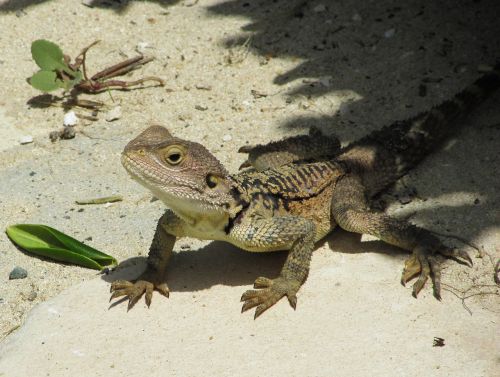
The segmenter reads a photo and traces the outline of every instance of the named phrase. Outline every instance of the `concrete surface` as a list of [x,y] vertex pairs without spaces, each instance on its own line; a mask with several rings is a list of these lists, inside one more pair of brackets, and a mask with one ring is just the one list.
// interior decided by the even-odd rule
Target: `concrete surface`
[[[447,242],[467,249],[475,259],[473,269],[445,261],[443,272],[443,301],[437,303],[427,286],[417,301],[398,281],[406,254],[378,242],[337,230],[319,245],[313,257],[310,276],[300,292],[295,313],[283,300],[255,322],[250,313],[240,314],[239,297],[257,277],[277,275],[285,254],[253,255],[224,244],[185,239],[177,243],[169,274],[170,300],[155,295],[149,311],[142,302],[127,314],[125,302],[109,308],[109,281],[123,275],[136,277],[143,264],[162,205],[129,178],[118,161],[122,148],[132,137],[152,123],[164,124],[178,136],[202,142],[233,172],[243,160],[236,150],[246,143],[262,143],[303,132],[312,124],[338,136],[344,144],[394,121],[408,118],[451,96],[480,75],[477,69],[500,59],[499,1],[376,1],[259,1],[110,1],[86,7],[79,1],[0,1],[0,70],[4,79],[0,93],[0,230],[14,223],[41,223],[50,225],[122,260],[119,271],[103,278],[90,270],[48,261],[20,252],[3,234],[0,241],[0,376],[208,376],[500,376],[500,296],[493,279],[493,266],[500,257],[500,113],[498,109],[500,94],[496,94],[466,119],[463,131],[381,198],[390,212],[440,233],[458,236],[477,250],[452,237]],[[127,79],[154,74],[166,79],[166,87],[81,97],[103,101],[109,109],[119,103],[123,113],[119,120],[107,123],[103,113],[96,122],[81,120],[76,139],[51,143],[47,134],[62,127],[63,108],[32,106],[28,101],[39,94],[24,81],[36,71],[28,47],[37,37],[57,41],[71,57],[95,39],[103,41],[88,53],[88,69],[93,72],[133,55],[138,44],[158,58]],[[77,206],[75,200],[104,196],[122,194],[125,201],[106,206]],[[8,274],[17,265],[28,270],[28,278],[8,281]],[[19,145],[20,136],[33,135],[33,144]],[[433,347],[434,337],[444,338],[444,347]],[[407,200],[398,200],[414,189],[418,195]],[[254,98],[250,90],[267,93],[266,97]]]

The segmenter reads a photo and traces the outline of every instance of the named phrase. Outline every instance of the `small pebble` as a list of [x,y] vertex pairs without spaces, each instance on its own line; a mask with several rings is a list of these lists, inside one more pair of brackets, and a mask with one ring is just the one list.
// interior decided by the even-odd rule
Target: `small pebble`
[[34,301],[37,297],[37,292],[33,290],[26,296],[26,299],[29,301]]
[[50,142],[55,142],[59,139],[60,135],[60,131],[53,131],[49,133],[49,139],[52,141]]
[[355,13],[352,17],[352,21],[358,22],[362,21],[362,18],[359,13]]
[[65,140],[74,138],[76,134],[75,129],[75,127],[71,127],[65,127],[63,131],[59,134],[60,139],[64,139]]
[[197,4],[199,0],[186,0],[185,2],[184,0],[183,6],[187,7],[191,7]]
[[28,144],[33,142],[33,137],[30,135],[25,135],[27,136],[22,136],[19,140],[20,144],[25,145],[23,144]]
[[384,33],[384,37],[386,38],[390,38],[394,36],[396,31],[393,27],[392,29],[386,30]]
[[74,111],[68,111],[64,116],[63,125],[67,127],[68,126],[73,126],[77,124],[78,123],[78,119]]
[[320,13],[325,11],[326,10],[326,6],[324,4],[320,4],[316,6],[313,9],[314,12],[316,13]]
[[212,86],[208,85],[200,84],[196,84],[195,87],[196,89],[201,90],[211,91],[212,90]]
[[81,3],[86,6],[92,8],[94,7],[94,1],[96,0],[82,0]]
[[136,51],[140,53],[140,54],[144,54],[147,48],[150,48],[150,44],[147,42],[139,42],[136,46]]
[[327,76],[319,78],[319,82],[322,86],[326,87],[330,87],[331,83],[331,76]]
[[485,73],[493,71],[494,67],[493,67],[489,65],[483,64],[479,64],[477,68],[478,72]]
[[208,106],[202,105],[195,105],[195,109],[201,111],[206,111],[208,108]]
[[122,115],[121,106],[116,106],[106,113],[105,119],[109,122],[120,119]]
[[9,276],[9,280],[19,279],[23,279],[27,277],[28,276],[28,272],[24,268],[17,266],[10,272]]
[[225,134],[222,139],[223,139],[224,142],[228,142],[232,140],[232,136],[228,134]]
[[398,199],[401,204],[407,204],[411,202],[412,200],[410,196],[408,195],[403,195],[398,198]]

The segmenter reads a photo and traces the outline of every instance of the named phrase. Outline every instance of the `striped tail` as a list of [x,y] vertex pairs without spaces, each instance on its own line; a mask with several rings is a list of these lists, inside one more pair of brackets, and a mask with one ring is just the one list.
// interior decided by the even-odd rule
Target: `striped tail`
[[343,162],[350,168],[362,176],[368,195],[373,195],[394,182],[417,164],[430,153],[438,147],[443,140],[458,129],[460,119],[467,114],[493,92],[500,87],[500,64],[497,64],[494,69],[483,76],[452,98],[431,109],[408,120],[396,122],[370,134],[345,148],[338,159]]

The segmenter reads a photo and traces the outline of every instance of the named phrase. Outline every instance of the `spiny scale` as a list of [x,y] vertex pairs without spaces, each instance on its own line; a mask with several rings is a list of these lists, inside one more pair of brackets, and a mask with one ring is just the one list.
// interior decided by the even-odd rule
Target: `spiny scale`
[[285,199],[302,199],[309,198],[318,194],[327,186],[332,184],[341,174],[342,170],[337,162],[331,161],[323,161],[325,162],[307,163],[293,163],[285,165],[275,169],[270,169],[262,172],[250,171],[240,173],[233,177],[242,191],[250,194],[254,192],[260,192],[269,193]]

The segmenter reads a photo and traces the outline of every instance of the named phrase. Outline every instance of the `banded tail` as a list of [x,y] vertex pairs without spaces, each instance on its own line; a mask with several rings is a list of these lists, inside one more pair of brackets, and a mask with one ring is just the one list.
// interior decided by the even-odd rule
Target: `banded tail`
[[500,87],[500,64],[497,64],[492,71],[487,73],[452,98],[434,107],[430,110],[407,120],[394,123],[370,134],[345,148],[338,157],[338,161],[344,162],[348,167],[361,175],[369,196],[373,195],[394,182],[439,146],[440,143],[459,128],[458,122],[493,92]]

